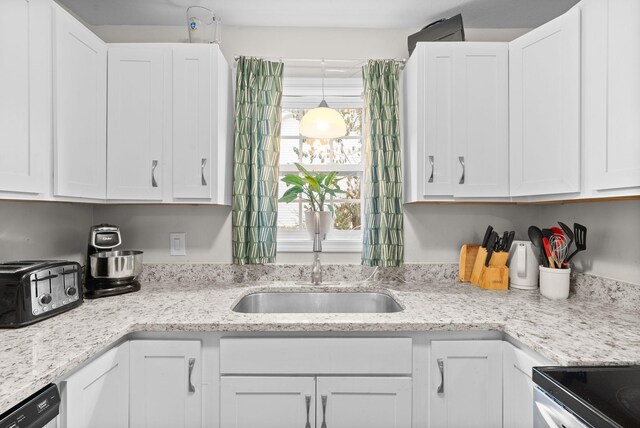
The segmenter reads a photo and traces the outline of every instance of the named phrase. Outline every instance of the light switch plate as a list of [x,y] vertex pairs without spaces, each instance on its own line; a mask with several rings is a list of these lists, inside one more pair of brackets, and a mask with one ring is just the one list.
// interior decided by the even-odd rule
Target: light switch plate
[[186,256],[186,233],[181,232],[179,233],[170,233],[170,256]]

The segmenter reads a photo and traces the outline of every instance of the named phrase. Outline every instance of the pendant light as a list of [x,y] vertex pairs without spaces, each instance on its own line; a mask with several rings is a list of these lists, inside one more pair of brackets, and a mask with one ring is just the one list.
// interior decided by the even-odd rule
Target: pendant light
[[318,107],[311,110],[306,113],[301,120],[299,131],[300,135],[307,138],[324,140],[325,139],[332,139],[344,137],[347,133],[347,127],[345,121],[339,112],[329,107],[325,100],[324,85],[325,74],[324,65],[324,60],[322,60],[322,100]]

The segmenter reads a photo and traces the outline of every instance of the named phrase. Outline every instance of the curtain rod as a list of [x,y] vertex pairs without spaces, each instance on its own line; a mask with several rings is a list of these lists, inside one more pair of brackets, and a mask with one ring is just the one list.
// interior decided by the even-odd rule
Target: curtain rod
[[[367,62],[369,59],[341,59],[319,58],[311,58],[313,59],[305,58],[284,58],[280,57],[276,58],[269,58],[257,56],[253,58],[267,59],[277,61],[282,63],[286,61],[296,61],[305,62],[303,61],[312,62],[321,62],[325,61],[334,62],[363,62]],[[404,65],[407,59],[403,58],[401,59],[394,59],[396,62]],[[240,56],[236,55],[233,59],[237,62]]]

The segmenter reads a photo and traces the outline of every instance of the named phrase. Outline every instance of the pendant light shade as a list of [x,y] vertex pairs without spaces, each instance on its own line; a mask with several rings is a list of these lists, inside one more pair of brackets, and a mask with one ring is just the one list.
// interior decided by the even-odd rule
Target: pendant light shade
[[328,107],[327,103],[323,100],[318,107],[307,112],[301,120],[299,131],[302,136],[315,139],[331,139],[344,137],[347,133],[347,129],[345,121],[338,111]]
[[319,106],[307,112],[300,121],[299,132],[301,136],[313,139],[332,139],[344,137],[347,133],[347,127],[344,119],[339,112],[329,107],[325,101],[324,86],[324,60],[322,60],[322,100]]

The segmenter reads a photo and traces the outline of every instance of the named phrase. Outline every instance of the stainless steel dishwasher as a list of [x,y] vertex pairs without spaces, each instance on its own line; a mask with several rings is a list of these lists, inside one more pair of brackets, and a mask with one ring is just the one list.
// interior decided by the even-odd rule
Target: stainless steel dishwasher
[[21,402],[4,413],[0,417],[0,428],[57,428],[56,418],[59,414],[60,398],[57,386],[54,384],[50,384]]

